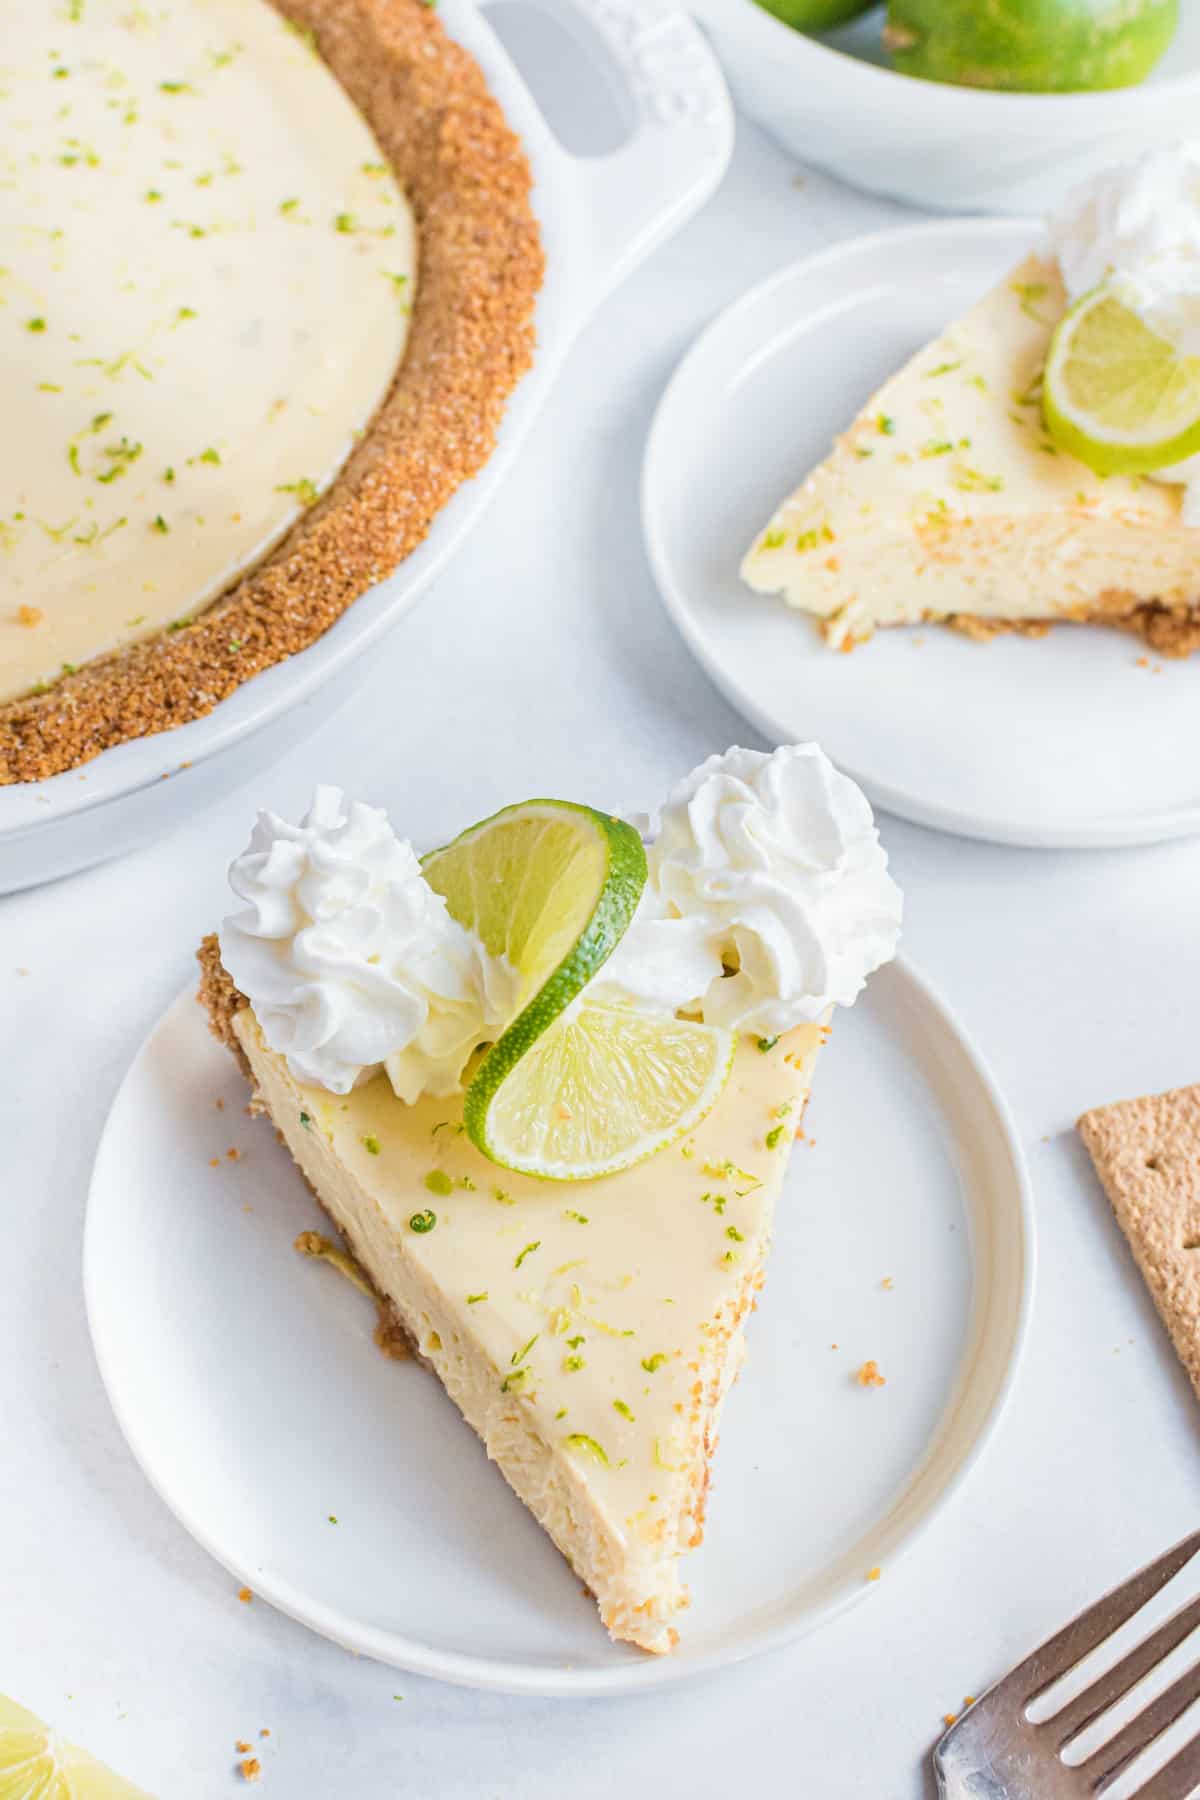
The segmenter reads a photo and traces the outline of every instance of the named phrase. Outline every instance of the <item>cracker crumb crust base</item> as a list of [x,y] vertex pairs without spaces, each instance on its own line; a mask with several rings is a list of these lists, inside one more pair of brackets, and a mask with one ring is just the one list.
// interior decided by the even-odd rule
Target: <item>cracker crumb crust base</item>
[[369,588],[385,578],[423,541],[437,513],[490,456],[507,399],[532,362],[534,306],[545,267],[526,156],[473,59],[447,36],[433,8],[417,0],[270,0],[287,19],[307,34],[372,128],[412,206],[418,234],[420,274],[406,352],[388,397],[335,482],[270,555],[189,625],[90,662],[43,693],[0,706],[0,785],[38,781],[80,765],[121,742],[164,731],[204,716],[251,677],[309,647]]

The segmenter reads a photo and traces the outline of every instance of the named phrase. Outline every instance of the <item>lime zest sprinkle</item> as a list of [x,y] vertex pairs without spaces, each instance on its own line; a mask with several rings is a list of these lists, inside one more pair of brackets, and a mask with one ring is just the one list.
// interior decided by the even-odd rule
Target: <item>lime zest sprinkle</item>
[[315,504],[319,497],[319,489],[311,479],[305,477],[293,482],[276,485],[276,492],[293,494],[304,508],[308,508]]
[[962,492],[998,492],[1004,489],[1004,479],[998,475],[990,477],[971,467],[961,463],[956,466],[952,477],[953,485]]
[[961,368],[962,364],[961,359],[944,362],[927,371],[927,378],[933,378],[938,377]]
[[556,1422],[565,1417],[567,1413],[567,1408],[562,1406],[554,1416]]
[[514,1205],[517,1203],[510,1194],[506,1191],[497,1186],[492,1191],[494,1199],[499,1203],[503,1205]]
[[745,1241],[743,1233],[734,1225],[731,1225],[726,1228],[726,1236],[730,1239],[740,1243]]
[[599,1463],[605,1466],[609,1466],[609,1458],[601,1445],[591,1436],[581,1433],[571,1433],[565,1439],[567,1448],[590,1456]]
[[364,1146],[368,1153],[373,1156],[378,1156],[381,1152],[381,1146],[378,1138],[373,1134],[365,1134],[362,1140]]
[[305,1111],[301,1111],[299,1116],[301,1125],[307,1129],[311,1129],[312,1120],[310,1114]]
[[617,1411],[620,1415],[630,1422],[636,1422],[634,1414],[626,1402],[620,1399],[614,1399],[612,1403],[613,1409]]
[[761,548],[768,551],[780,548],[786,543],[786,531],[777,530],[769,530],[765,533],[761,542]]
[[510,1362],[513,1367],[519,1367],[525,1360],[540,1336],[540,1332],[535,1332],[523,1347],[511,1356]]
[[667,1354],[662,1352],[657,1352],[652,1355],[641,1360],[641,1366],[648,1373],[654,1374],[668,1359]]
[[162,534],[167,534],[170,528],[162,515],[158,513],[155,517],[152,523],[152,528]]
[[41,317],[32,317],[26,323],[26,327],[27,331],[36,334],[44,333],[47,328],[45,319]]
[[423,1184],[430,1192],[446,1197],[453,1191],[453,1183],[449,1175],[444,1170],[435,1168],[427,1173],[423,1179]]
[[578,1223],[586,1225],[590,1222],[588,1217],[573,1209],[566,1209],[564,1216],[568,1219]]
[[563,1368],[567,1372],[577,1372],[587,1366],[586,1365],[585,1359],[576,1352],[564,1360]]
[[523,1248],[516,1257],[514,1264],[514,1269],[519,1269],[527,1256],[540,1248],[541,1240],[534,1240]]
[[410,1229],[415,1233],[421,1235],[431,1232],[437,1224],[437,1215],[431,1210],[427,1209],[416,1213],[410,1217],[409,1222]]
[[756,1047],[760,1053],[767,1054],[775,1048],[779,1041],[779,1034],[769,1037],[758,1037],[756,1040]]
[[894,435],[896,428],[894,419],[887,415],[879,415],[876,421],[877,430],[882,435]]
[[772,1150],[776,1149],[784,1134],[785,1127],[781,1124],[774,1127],[767,1133],[764,1141],[767,1149]]
[[474,1305],[486,1301],[489,1297],[488,1291],[484,1290],[474,1294],[468,1294],[465,1302],[469,1305]]
[[576,1349],[587,1341],[584,1334],[578,1334],[566,1340],[569,1348]]
[[1035,302],[1043,298],[1049,290],[1047,282],[1014,282],[1009,284],[1012,292],[1019,298],[1021,310],[1026,316],[1038,323],[1045,324],[1049,322],[1036,308]]

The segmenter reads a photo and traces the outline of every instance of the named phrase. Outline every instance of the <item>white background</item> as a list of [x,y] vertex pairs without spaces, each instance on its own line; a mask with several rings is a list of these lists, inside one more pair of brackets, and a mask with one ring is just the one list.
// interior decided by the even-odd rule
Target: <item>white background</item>
[[[610,302],[584,335],[500,500],[439,587],[374,656],[358,695],[264,780],[126,861],[0,903],[0,1684],[167,1800],[239,1793],[233,1742],[268,1727],[261,1792],[301,1800],[464,1800],[747,1792],[822,1800],[909,1800],[929,1793],[923,1764],[941,1720],[1077,1607],[1198,1522],[1198,1413],[1071,1128],[1080,1109],[1200,1077],[1200,842],[1105,855],[1022,853],[960,842],[884,818],[883,832],[908,899],[907,950],[976,1035],[1013,1107],[1035,1184],[1042,1267],[1030,1348],[1012,1407],[988,1455],[940,1525],[855,1611],[786,1652],[644,1698],[579,1703],[523,1701],[459,1691],[358,1660],[257,1604],[239,1605],[232,1580],[185,1536],[135,1468],[108,1409],[87,1340],[78,1267],[89,1164],[109,1103],[137,1043],[191,973],[192,948],[225,908],[224,866],[246,837],[257,803],[298,814],[318,779],[387,804],[401,830],[428,844],[503,803],[538,792],[639,808],[710,751],[754,739],[693,666],[661,612],[641,550],[636,493],[643,437],[663,382],[699,327],[742,289],[809,248],[905,215],[796,168],[745,125],[731,175],[709,209]],[[256,1456],[255,1420],[246,1419],[245,1457]]]

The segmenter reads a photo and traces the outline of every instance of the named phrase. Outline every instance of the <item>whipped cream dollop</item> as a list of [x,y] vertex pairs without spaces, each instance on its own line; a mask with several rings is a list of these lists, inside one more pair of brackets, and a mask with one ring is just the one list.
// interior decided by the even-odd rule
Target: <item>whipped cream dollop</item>
[[450,916],[443,900],[427,883],[411,845],[398,837],[382,810],[346,799],[337,787],[321,786],[300,826],[267,812],[260,813],[247,850],[232,863],[229,879],[234,892],[247,905],[224,921],[219,936],[223,965],[251,1005],[269,1047],[283,1056],[296,1079],[342,1094],[385,1068],[397,1095],[405,1101],[457,1091],[464,1066],[478,1043],[496,1038],[514,1011],[516,984],[514,973]]
[[903,908],[865,796],[814,744],[799,744],[769,754],[738,748],[711,757],[671,791],[647,846],[649,880],[635,919],[598,979],[598,995],[654,1007],[700,1012],[706,1022],[743,1032],[775,1035],[854,1001],[870,973],[894,956]]
[[[1113,283],[1120,299],[1183,355],[1200,355],[1200,141],[1190,141],[1150,151],[1133,163],[1109,169],[1075,189],[1047,225],[1069,298],[1073,301],[1108,279]],[[1200,456],[1154,472],[1154,479],[1187,486],[1185,522],[1200,525]]]

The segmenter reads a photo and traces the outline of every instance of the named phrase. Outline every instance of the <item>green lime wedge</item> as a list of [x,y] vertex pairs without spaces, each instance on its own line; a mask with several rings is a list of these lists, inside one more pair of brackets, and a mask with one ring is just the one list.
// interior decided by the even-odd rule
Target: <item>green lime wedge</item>
[[1051,340],[1043,380],[1043,409],[1047,428],[1056,442],[1100,475],[1150,472],[1171,466],[1200,451],[1200,358],[1182,356],[1107,288],[1102,286],[1082,297],[1065,315]]
[[524,1048],[517,1047],[511,1066],[490,1078],[486,1061],[467,1094],[465,1116],[470,1137],[491,1159],[511,1169],[547,1179],[578,1181],[609,1175],[652,1156],[692,1130],[712,1107],[728,1078],[736,1041],[731,1032],[665,1015],[649,1015],[619,1006],[590,1005],[585,1001]]
[[641,1160],[688,1130],[710,1107],[726,1078],[733,1049],[730,1034],[667,1016],[650,1016],[619,1007],[574,1005],[617,945],[634,916],[647,876],[642,840],[631,826],[585,806],[550,800],[533,800],[499,812],[423,860],[424,874],[459,922],[477,933],[491,954],[505,958],[518,975],[518,1015],[481,1060],[468,1087],[463,1114],[470,1138],[485,1155],[504,1166],[550,1179],[587,1180]]
[[640,837],[631,825],[583,805],[539,799],[514,805],[471,827],[446,847],[429,853],[422,861],[423,874],[459,923],[475,932],[492,955],[505,958],[518,976],[519,1015],[508,1033],[535,1023],[539,1034],[574,999],[615,948],[634,915],[646,878],[646,857]]

